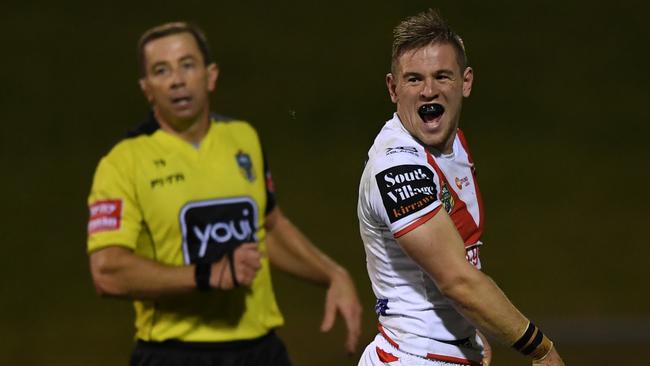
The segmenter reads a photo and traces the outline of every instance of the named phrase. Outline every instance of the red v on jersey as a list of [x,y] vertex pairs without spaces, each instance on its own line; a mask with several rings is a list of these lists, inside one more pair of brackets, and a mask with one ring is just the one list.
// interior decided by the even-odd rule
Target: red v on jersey
[[463,135],[459,129],[459,139],[468,156],[468,160],[471,166],[469,173],[472,177],[479,213],[478,224],[472,215],[469,211],[466,203],[460,196],[456,190],[458,187],[449,183],[446,172],[440,166],[432,154],[427,151],[427,161],[436,172],[439,178],[439,187],[445,187],[452,199],[446,200],[442,197],[444,189],[441,189],[439,193],[441,202],[449,201],[449,210],[446,204],[445,207],[448,212],[467,247],[475,244],[479,241],[483,231],[483,224],[484,213],[482,201],[475,174],[474,166]]

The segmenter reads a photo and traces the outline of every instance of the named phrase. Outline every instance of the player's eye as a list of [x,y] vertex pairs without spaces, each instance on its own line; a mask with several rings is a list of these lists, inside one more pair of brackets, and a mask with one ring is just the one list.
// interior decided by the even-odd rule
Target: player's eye
[[169,68],[164,66],[158,66],[153,69],[153,74],[157,76],[161,76],[167,74],[169,70]]
[[195,62],[193,61],[185,61],[182,63],[182,67],[185,69],[193,69],[195,66]]

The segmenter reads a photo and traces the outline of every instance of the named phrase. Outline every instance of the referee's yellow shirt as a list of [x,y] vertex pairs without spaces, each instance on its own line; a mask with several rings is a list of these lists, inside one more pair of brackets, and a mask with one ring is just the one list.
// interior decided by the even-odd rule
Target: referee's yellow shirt
[[116,145],[98,164],[88,201],[90,212],[87,248],[89,253],[110,246],[123,246],[140,255],[168,265],[182,266],[202,261],[210,262],[222,256],[226,250],[244,242],[257,242],[263,255],[262,266],[250,288],[240,288],[230,291],[213,291],[166,298],[154,301],[134,301],[136,338],[148,341],[178,340],[188,342],[219,342],[256,338],[283,324],[283,319],[276,302],[272,286],[266,245],[265,216],[274,206],[272,183],[256,131],[245,121],[221,121],[213,119],[208,133],[198,147],[158,128],[155,120],[150,121],[145,133],[124,140]]

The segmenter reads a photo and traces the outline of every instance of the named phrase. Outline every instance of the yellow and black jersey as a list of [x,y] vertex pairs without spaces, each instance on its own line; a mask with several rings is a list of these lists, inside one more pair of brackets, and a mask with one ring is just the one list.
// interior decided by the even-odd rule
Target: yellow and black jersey
[[88,202],[90,214],[87,245],[89,253],[110,246],[123,246],[142,256],[168,265],[183,266],[203,261],[211,262],[222,256],[226,250],[245,242],[257,242],[263,255],[262,266],[250,288],[192,294],[153,301],[134,301],[136,316],[136,338],[148,341],[178,340],[188,342],[219,342],[256,338],[283,324],[283,319],[276,302],[272,286],[266,245],[265,216],[274,206],[273,185],[257,134],[253,127],[244,121],[230,120],[213,116],[208,133],[199,145],[195,146],[159,128],[153,117],[135,133],[115,146],[98,164]]

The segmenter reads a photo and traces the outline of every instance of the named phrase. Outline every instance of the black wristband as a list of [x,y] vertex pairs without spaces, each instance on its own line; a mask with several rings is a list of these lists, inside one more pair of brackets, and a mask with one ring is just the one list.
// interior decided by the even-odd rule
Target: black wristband
[[227,256],[230,266],[231,275],[234,288],[239,286],[239,282],[237,278],[235,267],[234,256],[234,250],[231,250],[227,252]]
[[528,343],[533,336],[535,332],[537,327],[531,322],[530,321],[526,330],[519,340],[516,341],[512,346],[514,349],[521,352]]
[[195,282],[198,290],[203,292],[211,290],[210,282],[212,263],[202,262],[198,262],[195,266]]

